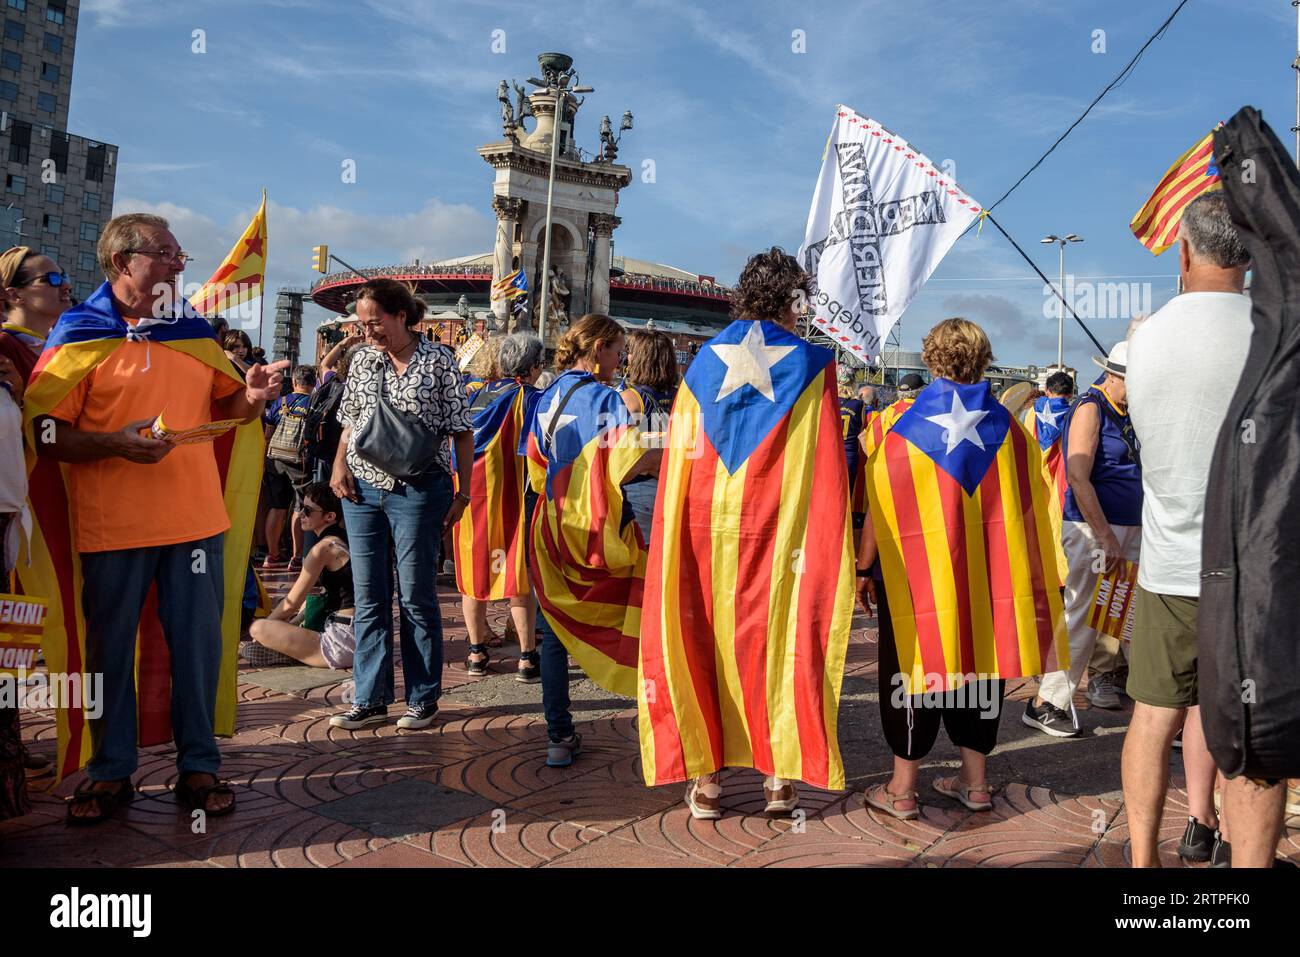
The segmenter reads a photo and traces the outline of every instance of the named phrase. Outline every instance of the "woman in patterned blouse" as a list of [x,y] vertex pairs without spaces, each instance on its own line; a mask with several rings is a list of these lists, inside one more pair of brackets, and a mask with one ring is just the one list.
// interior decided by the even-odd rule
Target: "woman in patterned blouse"
[[449,449],[444,441],[435,468],[410,483],[398,480],[356,454],[355,439],[378,407],[381,370],[385,400],[393,407],[419,417],[430,431],[453,437],[461,488],[469,488],[473,456],[473,433],[469,405],[452,353],[418,333],[425,307],[404,284],[387,278],[366,281],[357,294],[357,315],[368,342],[353,355],[338,417],[343,429],[333,467],[331,487],[341,500],[350,543],[355,595],[354,707],[330,720],[334,727],[354,729],[387,722],[387,706],[395,699],[393,663],[391,549],[396,556],[400,603],[400,634],[407,712],[397,723],[402,728],[426,728],[433,722],[441,689],[442,631],[436,584],[438,548],[444,531],[459,519],[470,498],[453,492]]

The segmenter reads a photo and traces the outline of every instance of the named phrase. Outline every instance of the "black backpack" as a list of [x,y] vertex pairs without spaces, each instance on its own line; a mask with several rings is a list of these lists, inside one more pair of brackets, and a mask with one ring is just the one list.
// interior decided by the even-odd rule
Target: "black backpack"
[[303,424],[306,437],[306,451],[308,460],[319,460],[330,462],[334,459],[343,426],[337,421],[336,412],[345,390],[345,381],[336,376],[314,393]]
[[1226,774],[1272,779],[1300,776],[1300,630],[1296,623],[1297,596],[1300,592],[1300,415],[1296,415],[1296,396],[1300,391],[1300,177],[1287,150],[1253,107],[1245,107],[1214,135],[1214,152],[1230,214],[1252,259],[1252,334],[1246,362],[1217,441],[1207,487],[1198,624],[1199,698],[1206,737],[1217,766]]

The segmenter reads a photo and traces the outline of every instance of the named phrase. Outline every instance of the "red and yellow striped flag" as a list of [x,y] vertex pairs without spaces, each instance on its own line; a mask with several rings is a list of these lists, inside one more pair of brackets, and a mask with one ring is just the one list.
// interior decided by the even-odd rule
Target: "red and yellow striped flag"
[[913,407],[898,420],[868,464],[869,500],[901,670],[911,694],[956,688],[976,675],[981,679],[1033,676],[1068,666],[1068,638],[1058,587],[1046,485],[1038,445],[990,393],[988,384],[962,385],[940,377],[920,392]]
[[1136,238],[1157,256],[1176,242],[1178,227],[1184,207],[1200,194],[1223,187],[1213,155],[1213,132],[1210,132],[1178,158],[1165,174],[1151,196],[1133,218],[1130,227]]
[[638,724],[644,778],[649,786],[671,783],[729,767],[744,767],[834,790],[845,786],[837,739],[838,708],[853,605],[853,561],[846,468],[833,354],[769,322],[736,321],[700,349],[674,402],[660,478],[642,609]]
[[266,218],[266,193],[264,189],[261,206],[242,235],[211,277],[190,299],[195,310],[204,315],[212,315],[263,295],[266,266],[267,227]]
[[890,405],[870,416],[861,436],[864,461],[872,456],[883,441],[885,436],[905,411],[912,406],[914,399],[909,397],[899,399]]
[[526,406],[536,391],[531,387],[508,379],[487,385],[477,392],[472,407],[474,414],[474,459],[470,488],[465,491],[471,502],[452,532],[458,593],[483,601],[525,596],[530,593],[525,557],[524,521],[525,459],[517,453],[524,427]]

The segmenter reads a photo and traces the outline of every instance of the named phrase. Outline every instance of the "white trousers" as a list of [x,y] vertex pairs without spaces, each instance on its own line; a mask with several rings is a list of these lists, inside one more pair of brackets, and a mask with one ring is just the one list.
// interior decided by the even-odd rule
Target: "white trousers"
[[[1094,673],[1114,673],[1121,647],[1118,639],[1102,635],[1086,624],[1098,575],[1097,567],[1101,549],[1088,523],[1067,521],[1062,522],[1062,544],[1068,567],[1064,598],[1064,608],[1069,638],[1070,670],[1047,673],[1041,679],[1039,694],[1044,700],[1065,711],[1070,711],[1070,703],[1086,669]],[[1122,556],[1131,562],[1140,559],[1141,526],[1112,526],[1111,530],[1118,540]]]

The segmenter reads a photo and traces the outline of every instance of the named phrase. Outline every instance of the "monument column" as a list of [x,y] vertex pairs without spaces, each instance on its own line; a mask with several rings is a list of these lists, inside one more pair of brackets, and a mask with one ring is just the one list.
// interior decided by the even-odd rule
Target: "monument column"
[[595,239],[592,280],[590,294],[590,308],[592,312],[608,314],[610,298],[609,289],[611,258],[611,241],[612,233],[622,221],[615,215],[603,213],[594,213],[590,216]]
[[[524,200],[518,198],[495,196],[492,204],[497,216],[497,226],[493,265],[493,285],[513,272],[512,265],[516,225],[522,213]],[[501,330],[509,329],[511,299],[501,299],[492,302],[491,307]]]

